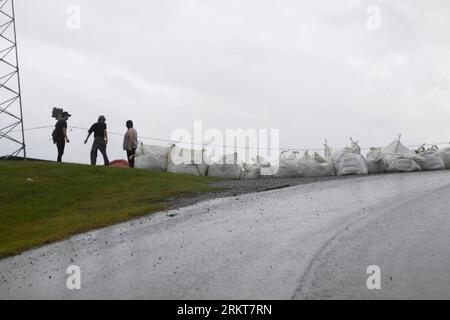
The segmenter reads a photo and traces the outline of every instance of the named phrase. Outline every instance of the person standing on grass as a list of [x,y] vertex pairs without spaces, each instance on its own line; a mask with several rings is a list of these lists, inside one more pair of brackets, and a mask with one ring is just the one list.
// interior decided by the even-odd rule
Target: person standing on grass
[[62,161],[62,157],[64,153],[65,145],[66,142],[69,143],[69,139],[67,135],[67,123],[68,119],[71,115],[67,112],[63,112],[60,119],[59,119],[55,125],[55,128],[52,135],[53,136],[53,140],[57,147],[58,154],[57,157],[57,162],[61,162]]
[[134,159],[136,150],[138,146],[137,136],[137,132],[136,129],[134,129],[132,120],[127,120],[126,123],[127,130],[124,137],[123,144],[123,148],[126,152],[129,165],[130,168],[134,168]]
[[106,147],[108,142],[108,138],[106,122],[106,118],[102,115],[98,117],[98,122],[94,123],[88,131],[88,135],[84,142],[86,144],[91,134],[94,133],[94,139],[90,155],[91,161],[91,165],[96,165],[98,150],[100,150],[104,160],[104,165],[109,165],[109,160],[106,151]]

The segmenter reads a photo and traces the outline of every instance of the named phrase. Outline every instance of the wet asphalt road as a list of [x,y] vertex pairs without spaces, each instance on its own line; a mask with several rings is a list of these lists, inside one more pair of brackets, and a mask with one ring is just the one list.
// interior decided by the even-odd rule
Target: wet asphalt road
[[[158,214],[73,237],[67,240],[33,250],[0,261],[0,298],[51,299],[109,298],[132,299],[339,299],[450,298],[450,171],[371,176],[324,181],[264,192],[205,201],[192,206]],[[72,264],[81,267],[81,290],[66,289],[66,268]],[[366,284],[368,265],[378,265],[381,270],[381,290],[368,290]]]

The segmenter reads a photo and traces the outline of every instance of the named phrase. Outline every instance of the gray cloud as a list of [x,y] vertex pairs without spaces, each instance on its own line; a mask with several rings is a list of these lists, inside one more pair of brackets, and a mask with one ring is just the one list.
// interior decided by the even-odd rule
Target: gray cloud
[[[50,114],[51,107],[62,105],[72,112],[71,124],[87,127],[101,114],[106,114],[110,130],[122,132],[126,119],[133,119],[140,135],[167,138],[177,128],[192,128],[193,120],[203,120],[205,128],[280,128],[281,146],[320,147],[327,136],[331,145],[338,147],[347,144],[349,135],[358,138],[364,146],[385,145],[400,131],[407,144],[450,140],[448,131],[450,62],[448,56],[450,45],[447,40],[450,35],[448,2],[442,1],[330,1],[229,1],[183,0],[85,1],[27,0],[16,2],[16,9],[23,88],[26,127],[53,124]],[[26,134],[30,157],[55,158],[55,148],[49,141],[49,132],[36,132]],[[87,162],[89,146],[81,144],[85,133],[74,130],[65,157],[67,161]],[[66,26],[66,9],[71,3],[81,7],[82,27],[80,31],[69,31]],[[381,30],[369,30],[366,26],[366,8],[373,3],[381,8]],[[124,158],[118,136],[112,140],[109,149],[112,158]]]

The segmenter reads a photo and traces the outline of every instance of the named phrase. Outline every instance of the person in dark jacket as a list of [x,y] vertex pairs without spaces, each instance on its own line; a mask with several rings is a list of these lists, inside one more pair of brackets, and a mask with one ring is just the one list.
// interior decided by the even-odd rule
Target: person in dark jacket
[[109,165],[109,160],[106,151],[106,147],[108,142],[108,138],[106,122],[106,118],[102,115],[101,115],[96,123],[94,123],[88,131],[88,134],[84,142],[86,144],[91,134],[94,133],[94,139],[90,155],[91,161],[91,165],[96,165],[98,150],[100,150],[104,160],[104,165]]
[[55,125],[55,129],[53,135],[55,145],[56,143],[58,153],[57,158],[57,162],[61,162],[62,161],[62,157],[64,153],[65,147],[65,142],[70,143],[69,139],[67,135],[67,123],[68,119],[71,115],[67,112],[63,112],[60,119],[59,119]]
[[130,168],[134,168],[134,159],[136,150],[138,146],[137,136],[137,132],[135,128],[133,127],[133,123],[130,119],[126,123],[127,130],[124,137],[123,144],[123,148],[126,152],[129,165]]

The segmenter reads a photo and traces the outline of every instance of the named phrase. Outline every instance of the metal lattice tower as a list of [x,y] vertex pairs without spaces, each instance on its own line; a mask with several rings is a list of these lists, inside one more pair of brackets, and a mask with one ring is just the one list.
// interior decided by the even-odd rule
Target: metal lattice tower
[[18,156],[23,152],[23,158],[26,159],[26,153],[23,120],[22,101],[21,94],[20,81],[16,35],[16,30],[14,8],[14,0],[0,0],[0,143],[0,153],[5,153],[6,158]]

